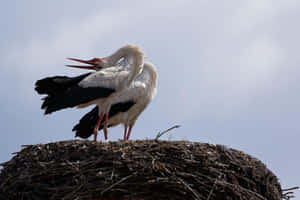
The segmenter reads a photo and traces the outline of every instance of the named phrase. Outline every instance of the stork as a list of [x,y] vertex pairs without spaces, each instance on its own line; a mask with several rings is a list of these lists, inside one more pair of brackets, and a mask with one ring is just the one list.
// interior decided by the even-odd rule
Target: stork
[[[124,140],[129,140],[132,129],[136,121],[145,108],[148,106],[152,99],[156,94],[157,72],[155,68],[152,63],[145,62],[143,67],[143,71],[134,79],[130,86],[118,94],[117,98],[112,99],[112,105],[109,114],[110,117],[108,123],[109,127],[118,125],[119,124],[124,124]],[[83,138],[87,138],[92,135],[94,126],[97,122],[98,110],[97,106],[93,109],[83,117],[81,119],[78,124],[74,126],[73,130],[76,134],[75,135]],[[104,128],[104,124],[101,124],[100,129]]]
[[[83,60],[72,58],[68,59],[90,65],[84,65],[66,65],[69,67],[73,67],[87,69],[93,69],[97,71],[85,74],[75,77],[60,76],[48,77],[37,81],[35,89],[39,94],[46,94],[47,96],[43,98],[43,103],[41,108],[45,110],[45,115],[62,109],[75,107],[82,108],[94,104],[98,105],[98,119],[94,129],[94,139],[96,142],[99,129],[99,127],[105,115],[105,120],[103,126],[106,141],[108,138],[108,132],[107,128],[109,116],[109,112],[111,105],[112,99],[118,98],[120,92],[130,86],[132,81],[140,74],[143,68],[143,63],[144,53],[137,45],[126,45],[118,50],[110,56],[102,58],[96,58],[89,60]],[[117,65],[113,66],[110,63],[118,63]],[[123,59],[122,62],[117,62]]]

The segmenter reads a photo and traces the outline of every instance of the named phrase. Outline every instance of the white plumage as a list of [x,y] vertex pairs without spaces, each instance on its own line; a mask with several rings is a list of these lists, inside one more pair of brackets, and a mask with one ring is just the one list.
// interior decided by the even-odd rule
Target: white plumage
[[[115,53],[110,56],[106,57],[102,59],[102,67],[107,67],[107,68],[93,73],[81,81],[78,85],[84,88],[97,87],[112,88],[116,91],[110,95],[106,98],[100,98],[86,104],[81,105],[77,106],[80,108],[94,103],[98,105],[99,113],[99,119],[95,127],[94,134],[94,140],[97,140],[97,136],[100,125],[104,116],[105,116],[104,127],[104,132],[106,141],[108,138],[108,130],[107,130],[109,115],[109,111],[111,106],[114,101],[120,94],[123,90],[130,86],[135,77],[142,71],[143,65],[144,52],[138,46],[134,45],[127,45],[121,48]],[[117,63],[120,59],[124,60],[116,66],[110,66],[110,63]],[[101,63],[98,64],[101,65]]]
[[[143,67],[143,71],[134,79],[129,87],[123,90],[114,96],[111,100],[112,108],[111,106],[110,117],[108,121],[108,126],[115,126],[120,124],[124,124],[124,140],[128,140],[130,136],[131,130],[140,114],[141,114],[151,101],[156,94],[157,74],[155,67],[151,63],[145,62]],[[93,127],[96,122],[98,111],[97,107],[91,111],[84,116],[80,121],[73,129],[73,131],[76,131],[76,135],[82,137],[82,136],[87,137],[92,134]],[[129,125],[129,130],[126,129]],[[103,127],[103,124],[100,126]]]
[[[117,115],[110,118],[108,124],[111,125],[124,124],[124,140],[128,140],[130,136],[131,130],[140,114],[141,114],[151,101],[156,94],[156,90],[157,72],[155,68],[152,63],[145,62],[142,73],[132,82],[130,86],[121,92],[116,95],[116,98],[112,99],[112,104],[129,101],[131,100],[136,103],[126,112],[121,112]],[[127,126],[129,126],[129,130],[127,133]]]

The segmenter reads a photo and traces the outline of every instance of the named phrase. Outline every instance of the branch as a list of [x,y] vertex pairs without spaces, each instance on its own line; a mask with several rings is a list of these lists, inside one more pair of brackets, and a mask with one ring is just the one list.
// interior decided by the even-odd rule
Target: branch
[[193,193],[197,200],[201,200],[201,199],[198,193],[189,186],[191,185],[188,184],[182,179],[178,177],[177,178],[189,191]]
[[218,180],[219,179],[223,178],[222,177],[222,174],[221,174],[217,177],[216,178],[212,187],[207,198],[207,200],[209,200],[215,187]]
[[282,198],[288,200],[292,198],[295,198],[294,193],[294,192],[290,190],[295,190],[300,188],[297,186],[295,187],[284,189],[282,189],[282,192],[286,192],[287,193],[282,193]]
[[181,125],[176,125],[162,132],[158,132],[155,138],[155,140],[158,140],[161,136],[170,131],[176,128],[179,128],[180,126]]
[[102,191],[101,194],[102,195],[106,192],[114,187],[119,184],[123,182],[128,179],[137,174],[137,172],[134,173],[123,178],[119,181],[113,184],[107,188]]
[[282,191],[287,191],[299,189],[299,186],[294,187],[285,189],[282,189]]

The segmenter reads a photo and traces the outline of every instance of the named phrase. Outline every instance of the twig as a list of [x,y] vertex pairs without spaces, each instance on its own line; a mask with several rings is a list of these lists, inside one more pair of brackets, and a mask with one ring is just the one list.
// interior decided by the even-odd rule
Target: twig
[[123,178],[119,181],[113,184],[107,188],[102,191],[101,194],[102,195],[107,191],[111,189],[117,185],[121,183],[135,175],[136,175],[136,172]]
[[216,178],[212,187],[207,198],[207,200],[209,200],[215,187],[218,180],[219,179],[221,179],[222,175],[220,175],[217,177]]
[[300,188],[297,186],[295,187],[284,189],[282,189],[282,192],[286,192],[287,193],[282,193],[282,198],[288,200],[292,198],[295,198],[294,194],[293,196],[294,192],[290,190],[295,190]]
[[176,178],[189,190],[193,193],[196,198],[196,199],[201,200],[201,199],[198,193],[193,189],[188,185],[190,184],[188,184],[182,179],[178,177]]
[[176,125],[162,132],[158,132],[155,138],[155,140],[158,140],[161,136],[170,131],[176,128],[179,128],[180,126],[181,125]]
[[225,185],[229,186],[233,188],[239,188],[239,189],[251,194],[255,195],[256,197],[262,200],[267,200],[266,198],[259,194],[249,189],[243,188],[243,187],[239,185],[235,185],[227,182],[225,181],[218,181],[218,185],[219,184],[224,186]]
[[284,189],[281,190],[283,191],[287,191],[299,189],[299,186],[295,186],[295,187]]

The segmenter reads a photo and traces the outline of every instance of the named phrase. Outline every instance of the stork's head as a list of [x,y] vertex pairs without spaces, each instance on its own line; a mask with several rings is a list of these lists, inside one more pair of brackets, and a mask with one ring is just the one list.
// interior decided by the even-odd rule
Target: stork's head
[[94,58],[90,60],[84,60],[73,58],[67,58],[70,60],[76,61],[81,63],[88,64],[89,65],[67,65],[65,66],[71,67],[96,70],[96,71],[116,65],[120,60],[128,58],[133,59],[133,63],[134,63],[138,66],[142,66],[144,56],[146,55],[144,53],[139,46],[135,45],[127,45],[117,50],[116,52],[109,56],[101,58]]
[[107,58],[94,58],[90,60],[84,60],[73,58],[69,58],[67,59],[82,63],[87,64],[89,65],[66,65],[67,67],[71,67],[85,69],[90,69],[95,70],[97,71],[107,67],[109,67],[109,65],[106,59]]

